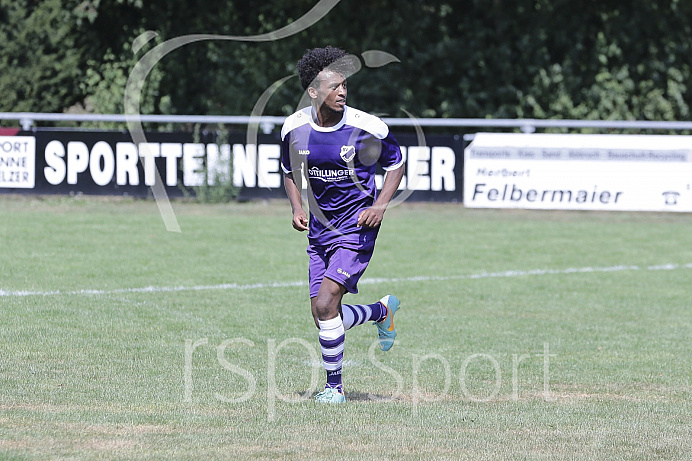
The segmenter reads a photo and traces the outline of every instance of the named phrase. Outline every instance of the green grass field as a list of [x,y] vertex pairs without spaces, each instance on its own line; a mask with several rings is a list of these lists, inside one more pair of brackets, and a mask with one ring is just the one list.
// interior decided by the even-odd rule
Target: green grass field
[[183,232],[167,233],[154,202],[122,199],[0,197],[0,459],[691,459],[692,435],[692,215],[683,214],[549,212],[470,210],[454,204],[406,204],[388,211],[373,260],[358,295],[346,297],[353,302],[372,302],[391,292],[403,301],[396,323],[399,336],[390,353],[372,349],[377,331],[369,324],[348,331],[344,373],[347,405],[317,406],[307,395],[323,384],[317,336],[308,308],[306,237],[292,230],[287,202],[220,205],[173,204]]

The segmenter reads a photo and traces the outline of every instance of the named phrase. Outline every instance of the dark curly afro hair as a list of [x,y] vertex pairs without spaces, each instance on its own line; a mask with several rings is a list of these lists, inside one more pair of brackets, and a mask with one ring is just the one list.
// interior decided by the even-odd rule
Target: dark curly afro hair
[[333,70],[347,75],[351,73],[351,65],[348,59],[342,59],[348,55],[344,50],[331,46],[327,46],[323,48],[316,48],[307,50],[301,59],[297,62],[297,69],[300,79],[302,88],[305,90],[310,86],[320,72],[328,67]]

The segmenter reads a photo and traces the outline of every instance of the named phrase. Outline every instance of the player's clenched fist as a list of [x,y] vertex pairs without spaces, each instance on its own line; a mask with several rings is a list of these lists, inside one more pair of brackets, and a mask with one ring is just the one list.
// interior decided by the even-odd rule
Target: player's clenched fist
[[293,223],[292,221],[293,228],[299,231],[307,231],[308,229],[307,224],[308,226],[308,220],[306,214],[302,209],[293,215]]

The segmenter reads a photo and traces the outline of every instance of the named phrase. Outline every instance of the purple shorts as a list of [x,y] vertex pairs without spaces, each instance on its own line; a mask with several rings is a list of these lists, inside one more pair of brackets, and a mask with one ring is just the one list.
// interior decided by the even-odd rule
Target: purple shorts
[[327,277],[344,286],[347,291],[354,294],[358,293],[357,283],[367,268],[373,253],[373,249],[357,251],[339,246],[332,246],[326,247],[309,245],[307,251],[309,258],[309,275],[310,297],[316,297],[323,279]]

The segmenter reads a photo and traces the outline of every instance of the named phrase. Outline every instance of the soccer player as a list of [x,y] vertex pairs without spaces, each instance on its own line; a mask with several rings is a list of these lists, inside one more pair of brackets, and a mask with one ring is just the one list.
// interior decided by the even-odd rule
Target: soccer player
[[[403,175],[403,158],[398,144],[383,121],[372,115],[346,105],[347,89],[346,78],[355,71],[352,58],[342,50],[329,46],[308,50],[296,65],[302,85],[312,104],[288,117],[281,131],[282,143],[281,160],[285,187],[293,212],[292,226],[299,231],[308,231],[309,283],[312,314],[319,331],[319,338],[327,380],[324,390],[315,396],[316,402],[343,403],[345,399],[341,376],[345,335],[346,330],[372,320],[377,327],[380,348],[385,351],[390,350],[396,335],[393,318],[401,303],[394,295],[388,295],[373,304],[363,305],[342,304],[342,298],[347,292],[358,293],[357,283],[367,267],[373,253],[375,242],[386,208],[397,190]],[[302,165],[308,180],[309,221],[302,205],[301,194],[301,169]],[[386,172],[381,192],[377,194],[375,175],[378,162]]]

